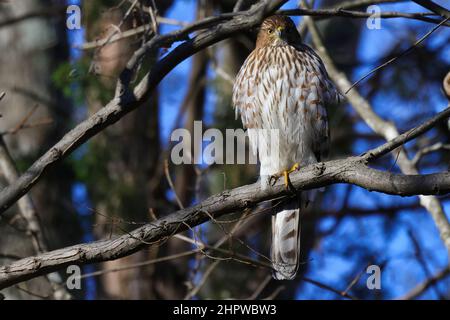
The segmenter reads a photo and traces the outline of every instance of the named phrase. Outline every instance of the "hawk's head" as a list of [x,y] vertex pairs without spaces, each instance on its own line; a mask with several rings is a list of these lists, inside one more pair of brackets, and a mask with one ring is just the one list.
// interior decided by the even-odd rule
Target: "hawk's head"
[[257,39],[256,47],[271,46],[290,45],[301,44],[301,37],[292,19],[286,16],[279,15],[275,15],[269,17],[264,20],[259,31]]

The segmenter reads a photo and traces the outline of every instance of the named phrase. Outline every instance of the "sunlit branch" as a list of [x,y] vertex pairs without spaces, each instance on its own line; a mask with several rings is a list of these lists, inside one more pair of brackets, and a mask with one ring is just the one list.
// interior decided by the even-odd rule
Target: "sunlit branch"
[[[398,140],[399,133],[397,128],[392,122],[386,121],[376,114],[368,101],[355,89],[345,95],[355,110],[362,118],[371,129],[386,140],[392,142],[396,140],[398,148]],[[336,68],[322,41],[316,26],[313,20],[307,17],[307,23],[315,46],[319,52],[326,66],[330,76],[337,85],[341,92],[345,92],[351,87],[351,83],[347,77]],[[421,205],[430,213],[436,225],[439,230],[440,236],[450,254],[450,224],[440,202],[436,197],[420,195],[419,197]],[[404,150],[400,149],[395,160],[403,173],[417,175],[419,172]],[[377,152],[385,153],[379,147]]]
[[[87,244],[82,244],[45,253],[38,256],[26,258],[15,262],[7,266],[0,267],[0,289],[16,283],[58,270],[72,264],[79,265],[117,259],[131,254],[149,245],[156,244],[176,234],[194,227],[207,221],[214,220],[223,215],[251,208],[261,202],[276,199],[291,197],[291,192],[285,188],[281,180],[273,187],[262,190],[259,182],[223,192],[208,198],[197,205],[177,211],[165,217],[136,229],[120,237],[110,240],[102,240]],[[344,183],[356,185],[366,189],[395,195],[406,196],[421,194],[445,194],[450,193],[450,172],[422,175],[405,175],[382,171],[368,167],[367,163],[381,156],[397,147],[399,143],[405,143],[421,133],[425,132],[441,121],[448,118],[450,114],[450,107],[445,110],[423,124],[406,132],[393,141],[387,142],[382,146],[371,150],[360,156],[326,162],[308,166],[291,176],[292,185],[297,189],[307,189],[318,188],[333,184]],[[237,259],[245,262],[246,257],[240,255]]]

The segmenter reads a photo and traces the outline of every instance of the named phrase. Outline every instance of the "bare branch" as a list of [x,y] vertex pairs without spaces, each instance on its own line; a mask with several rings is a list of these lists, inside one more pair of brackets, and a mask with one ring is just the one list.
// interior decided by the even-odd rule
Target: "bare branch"
[[[27,228],[26,232],[30,234],[32,240],[32,244],[37,254],[39,254],[48,250],[47,244],[42,231],[40,219],[30,195],[26,193],[18,202],[18,207],[21,215],[25,220],[27,224]],[[0,169],[6,181],[11,182],[17,179],[18,175],[18,172],[4,140],[0,134]],[[52,295],[56,299],[60,298],[69,299],[70,295],[65,289],[65,287],[58,287],[58,284],[54,282],[51,277],[47,276],[47,278],[53,290]]]
[[[0,267],[0,289],[25,280],[63,268],[71,264],[85,264],[117,259],[131,254],[150,244],[158,243],[176,234],[205,222],[212,218],[216,219],[223,215],[253,207],[260,202],[292,196],[281,181],[273,187],[262,190],[259,182],[254,184],[241,187],[212,196],[195,206],[180,210],[156,221],[143,226],[115,239],[98,241],[88,244],[82,244],[45,253],[39,256],[26,258],[15,262],[8,266]],[[450,193],[450,172],[424,175],[407,175],[395,174],[370,168],[365,165],[368,161],[384,155],[386,150],[391,150],[396,147],[401,138],[403,143],[410,140],[420,132],[424,132],[450,115],[450,107],[442,112],[419,127],[412,129],[395,139],[395,143],[390,142],[367,152],[362,156],[326,162],[308,166],[291,176],[292,185],[297,189],[307,189],[318,188],[337,183],[347,183],[357,185],[369,190],[404,196],[423,194],[445,194]],[[237,257],[245,261],[248,257]],[[266,262],[258,262],[264,266]]]
[[[348,93],[347,97],[353,107],[356,111],[364,120],[371,129],[388,141],[395,140],[399,134],[397,129],[393,123],[384,120],[375,113],[367,100],[355,89]],[[450,254],[450,224],[447,218],[440,202],[436,197],[420,195],[419,197],[421,205],[429,211],[436,225],[439,230],[440,236]],[[312,36],[313,41],[323,60],[331,77],[343,93],[347,88],[351,87],[351,83],[345,75],[337,70],[331,58],[328,54],[322,42],[319,34],[314,22],[308,17],[306,17],[308,26]],[[419,172],[404,150],[401,150],[398,155],[398,164],[402,172],[409,175],[417,175]]]
[[[347,10],[340,8],[326,9],[299,9],[281,10],[277,12],[280,14],[294,16],[308,16],[320,18],[324,18],[343,17],[350,18],[365,19],[372,16],[373,14],[369,12]],[[450,26],[447,22],[447,20],[442,21],[439,16],[433,13],[428,13],[420,12],[414,13],[392,12],[380,12],[379,17],[384,19],[399,18],[403,18],[417,20],[437,24],[441,23],[445,26]]]
[[99,39],[81,44],[82,45],[75,46],[76,49],[85,50],[89,50],[97,48],[101,48],[107,44],[111,44],[118,41],[125,39],[144,33],[151,31],[153,29],[148,25],[146,24],[141,26],[118,33],[117,32],[105,38]]
[[430,10],[431,11],[435,12],[435,13],[440,15],[445,18],[450,19],[450,11],[442,7],[430,0],[412,0],[421,6]]
[[184,207],[184,206],[177,194],[172,180],[170,175],[169,168],[169,163],[167,159],[165,160],[164,161],[164,171],[166,179],[169,185],[169,186],[173,192],[177,203],[179,207],[179,208],[183,209]]
[[450,144],[444,144],[441,142],[437,143],[436,143],[430,146],[425,147],[419,150],[411,161],[416,165],[418,164],[422,157],[430,153],[435,152],[441,150],[450,150]]
[[[36,253],[42,253],[48,249],[43,236],[38,215],[30,195],[25,194],[18,202],[18,206],[21,214],[27,223],[27,231],[30,233]],[[18,178],[18,173],[13,160],[10,155],[5,142],[2,136],[0,136],[0,166],[1,172],[7,182],[11,183]]]
[[254,300],[258,298],[258,297],[265,288],[269,283],[272,279],[272,277],[270,274],[266,276],[266,277],[260,284],[252,294],[247,300]]
[[[284,4],[287,0],[278,0],[274,1],[262,0],[247,11],[234,14],[224,14],[217,17],[206,18],[183,29],[166,35],[157,35],[137,51],[122,74],[118,86],[118,96],[89,118],[76,126],[42,156],[25,172],[14,182],[0,192],[0,215],[33,187],[41,178],[44,172],[66,157],[78,147],[95,135],[144,103],[162,79],[179,63],[204,48],[228,37],[239,31],[258,26],[264,18]],[[206,26],[211,26],[209,29],[186,41],[153,66],[151,70],[134,89],[132,93],[128,91],[128,86],[133,76],[133,71],[147,52],[160,47],[169,45],[176,41],[185,40],[190,33]]]
[[434,27],[407,49],[399,54],[395,56],[379,66],[375,68],[359,79],[346,90],[345,93],[346,94],[352,89],[364,80],[374,73],[392,63],[398,59],[406,55],[416,48],[416,47],[426,39],[449,20],[449,18],[445,18],[445,19],[441,21]]
[[285,286],[280,286],[276,288],[273,293],[268,296],[264,298],[262,299],[264,300],[272,300],[276,298],[279,294],[279,293],[285,289]]
[[[267,0],[262,0],[246,11],[234,13],[227,13],[214,17],[207,18],[194,23],[180,30],[164,35],[155,36],[137,51],[120,77],[117,87],[117,96],[103,108],[69,132],[64,137],[42,156],[25,172],[14,182],[0,192],[0,214],[13,204],[35,184],[40,180],[44,172],[66,157],[74,150],[102,130],[120,120],[123,116],[137,108],[146,101],[160,81],[179,63],[204,48],[228,37],[237,32],[258,26],[262,19],[281,6],[286,0],[271,1]],[[148,52],[161,47],[171,45],[174,41],[187,40],[153,66],[151,70],[132,91],[128,89],[130,82],[139,63]],[[201,32],[192,39],[187,38],[192,32],[209,27],[209,29]]]
[[432,286],[440,280],[450,275],[450,267],[447,267],[439,272],[429,279],[422,283],[417,286],[408,293],[401,297],[396,300],[411,300],[416,298],[423,294],[426,290]]
[[357,298],[356,298],[351,295],[350,295],[345,291],[341,291],[333,288],[327,285],[317,281],[309,278],[303,277],[302,279],[306,282],[310,283],[316,286],[325,290],[330,291],[340,296],[353,300],[357,300]]
[[233,9],[233,12],[237,12],[241,11],[244,4],[245,0],[237,0],[235,5]]
[[2,21],[0,21],[0,28],[8,26],[17,23],[21,22],[28,19],[44,17],[61,16],[65,16],[66,12],[66,6],[52,6],[54,7],[50,7],[43,10],[27,13],[19,16],[8,18]]
[[405,2],[410,0],[347,0],[349,1],[344,1],[340,3],[336,6],[340,8],[351,9],[357,9],[371,5],[378,4],[388,3],[392,3]]
[[78,277],[81,279],[92,277],[100,276],[109,273],[113,273],[142,267],[158,263],[173,260],[191,255],[197,253],[200,249],[193,250],[184,252],[150,260],[140,262],[119,267],[102,270],[84,274]]
[[[146,101],[163,77],[182,61],[199,51],[238,32],[258,26],[263,18],[278,9],[286,0],[261,0],[248,11],[226,14],[204,19],[173,33],[155,36],[134,54],[120,78],[116,97],[103,108],[69,132],[55,145],[39,159],[20,177],[0,192],[0,214],[24,195],[40,180],[44,173],[97,133],[114,123]],[[225,191],[209,198],[195,206],[177,211],[167,216],[114,239],[97,241],[89,244],[81,244],[45,253],[40,255],[19,260],[7,266],[0,267],[0,289],[45,274],[58,270],[72,264],[86,264],[117,259],[131,254],[149,245],[161,242],[175,234],[226,214],[250,208],[263,201],[283,198],[292,196],[280,182],[272,188],[261,190],[259,183]],[[450,108],[445,110],[424,124],[399,136],[397,129],[377,116],[363,98],[352,91],[350,99],[371,128],[391,142],[369,151],[361,156],[315,164],[304,168],[291,176],[292,185],[298,189],[311,189],[338,183],[354,184],[369,190],[404,196],[445,194],[450,193],[450,172],[420,175],[403,152],[399,154],[399,163],[404,174],[394,174],[370,168],[367,163],[382,156],[435,126],[440,121],[449,117]],[[171,45],[176,41],[185,41],[154,65],[150,71],[134,89],[129,88],[135,69],[148,52]],[[433,197],[421,198],[422,203],[432,214],[439,227],[443,240],[450,239],[450,229],[446,230],[439,202]],[[330,73],[341,88],[351,85],[345,77],[337,71]],[[253,264],[253,260],[235,255],[237,259]],[[190,33],[207,28],[189,40]],[[267,267],[266,263],[257,261],[257,265]]]

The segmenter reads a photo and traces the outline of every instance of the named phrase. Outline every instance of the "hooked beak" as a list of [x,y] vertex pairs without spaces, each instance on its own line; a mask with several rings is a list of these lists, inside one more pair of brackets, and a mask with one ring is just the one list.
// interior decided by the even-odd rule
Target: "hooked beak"
[[278,26],[276,29],[276,36],[281,39],[283,38],[283,36],[285,28],[281,26]]

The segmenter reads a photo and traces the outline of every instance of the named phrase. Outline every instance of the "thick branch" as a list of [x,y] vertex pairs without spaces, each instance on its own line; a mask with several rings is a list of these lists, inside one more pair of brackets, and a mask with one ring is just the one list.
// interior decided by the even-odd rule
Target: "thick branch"
[[[121,79],[119,95],[101,110],[68,133],[53,147],[39,159],[16,181],[0,193],[0,212],[4,211],[28,191],[41,177],[44,172],[70,154],[73,150],[106,127],[114,123],[146,101],[151,92],[167,73],[171,71],[177,64],[202,49],[232,35],[237,32],[257,26],[265,16],[274,11],[286,1],[268,1],[261,1],[249,11],[210,18],[171,34],[153,38],[134,57]],[[290,195],[281,183],[267,190],[261,190],[259,184],[250,185],[227,191],[209,198],[197,206],[175,212],[164,218],[137,229],[126,235],[110,240],[103,240],[88,244],[82,244],[46,253],[39,256],[22,259],[0,269],[0,288],[4,288],[13,284],[55,271],[71,264],[86,264],[115,259],[134,253],[143,247],[165,239],[188,228],[209,220],[210,216],[217,217],[253,206],[260,202]],[[328,162],[306,167],[291,177],[294,187],[302,189],[316,188],[337,183],[349,183],[374,191],[403,196],[422,194],[443,194],[450,193],[450,173],[423,175],[414,174],[406,175],[393,174],[369,168],[365,165],[367,161],[384,154],[418,134],[418,133],[403,136],[402,140],[386,144],[381,150],[374,149],[362,156]],[[206,26],[211,28],[184,42],[156,64],[132,92],[128,92],[128,78],[135,67],[147,52],[187,38],[190,33]],[[384,125],[382,131],[392,138],[398,135],[396,131],[386,131]],[[427,130],[435,124],[432,123],[421,130]],[[441,119],[449,114],[447,109],[444,115],[440,114]]]
[[438,14],[445,18],[450,19],[450,11],[443,7],[437,4],[432,1],[428,0],[412,0],[421,6],[428,9],[429,10]]
[[[117,88],[118,98],[113,99],[103,108],[89,118],[78,125],[42,156],[25,172],[14,182],[0,192],[0,214],[8,208],[27,192],[40,180],[43,174],[53,166],[66,157],[75,149],[105,128],[115,123],[128,113],[140,106],[149,96],[159,83],[177,64],[204,48],[228,37],[237,32],[255,27],[260,23],[262,19],[281,6],[286,0],[269,1],[265,0],[260,2],[247,11],[235,13],[228,13],[215,17],[210,17],[194,23],[181,30],[165,35],[160,35],[153,38],[137,51],[122,74]],[[128,89],[129,83],[133,76],[133,72],[146,53],[164,46],[168,46],[177,41],[184,40],[193,32],[208,27],[209,29],[186,41],[175,49],[153,67],[131,93]]]
[[[305,9],[281,10],[277,12],[279,14],[295,16],[312,16],[320,18],[326,18],[341,17],[365,19],[372,16],[374,14],[368,12],[344,10],[339,8],[335,9],[315,9],[317,10]],[[109,44],[144,33],[151,32],[152,27],[148,25],[145,25],[124,31],[119,34],[85,43],[77,47],[78,49],[85,50],[89,50],[104,46],[105,44]],[[381,12],[379,17],[388,19],[393,18],[403,18],[417,20],[437,24],[442,21],[432,17],[437,15],[434,13],[426,13],[422,12],[414,13],[390,12]],[[188,24],[161,17],[157,17],[157,21],[161,23],[174,25],[189,26]],[[230,18],[234,15],[227,14],[226,16],[219,16],[222,18]],[[196,29],[203,29],[203,27],[196,25]],[[450,26],[450,23],[445,23],[444,26]],[[213,20],[218,21],[220,17],[217,17]]]
[[[98,241],[93,243],[76,245],[71,247],[53,251],[34,257],[26,258],[0,268],[0,289],[7,287],[16,283],[58,270],[72,264],[80,265],[116,259],[132,254],[145,246],[157,243],[175,234],[205,222],[212,217],[217,218],[223,215],[252,207],[261,202],[278,198],[291,196],[290,192],[286,190],[283,183],[279,182],[272,188],[261,190],[260,183],[244,186],[212,196],[196,206],[178,211],[115,239]],[[365,165],[369,160],[381,156],[396,147],[398,143],[405,143],[417,135],[424,132],[440,121],[448,117],[450,113],[450,107],[424,124],[401,135],[394,142],[388,142],[382,146],[369,151],[362,156],[326,162],[308,166],[291,176],[291,182],[296,189],[306,189],[317,188],[338,183],[347,183],[356,185],[372,191],[376,191],[401,196],[408,196],[420,194],[445,194],[450,193],[450,172],[426,175],[403,175],[386,172],[370,168]]]
[[[150,244],[154,244],[182,231],[208,221],[211,215],[215,218],[253,206],[260,202],[269,200],[289,195],[282,183],[266,190],[260,190],[260,183],[255,183],[218,194],[193,207],[175,212],[162,219],[146,225],[116,239],[98,241],[93,243],[76,245],[68,248],[53,251],[34,257],[26,258],[0,268],[0,289],[48,273],[58,270],[72,264],[80,265],[116,259],[133,253]],[[404,196],[420,194],[443,194],[450,193],[450,173],[423,175],[399,175],[368,168],[361,162],[363,158],[355,157],[306,167],[300,172],[292,175],[291,180],[293,185],[297,188],[304,189],[317,188],[336,183],[348,183],[360,186],[369,190]]]
[[[355,110],[373,131],[388,141],[395,140],[399,134],[397,128],[393,123],[386,121],[376,114],[368,101],[355,89],[347,92],[347,98]],[[313,41],[323,60],[331,77],[341,91],[344,92],[352,86],[346,75],[338,71],[323,44],[317,29],[313,21],[308,17],[306,17],[307,23],[312,36]],[[439,201],[436,197],[419,196],[421,205],[429,211],[439,231],[440,236],[450,254],[450,224]],[[399,152],[396,161],[399,167],[404,174],[417,175],[419,172],[412,160],[408,156],[403,147]]]
[[[280,10],[279,13],[281,14],[293,16],[308,16],[321,18],[340,17],[363,19],[373,16],[373,13],[367,12],[346,10],[341,8],[335,8],[333,9],[302,9]],[[436,19],[436,14],[427,12],[415,13],[391,12],[380,12],[379,17],[384,19],[397,18],[402,18],[418,20],[437,24],[441,22],[441,19]],[[445,23],[446,26],[450,26],[450,23]]]
[[[42,156],[26,171],[16,181],[5,188],[0,193],[0,215],[31,189],[40,179],[44,173],[71,153],[75,149],[95,135],[147,101],[152,92],[162,79],[177,65],[182,61],[204,48],[226,38],[239,31],[255,27],[260,24],[265,17],[277,9],[288,0],[279,0],[273,1],[263,0],[249,10],[234,15],[230,21],[217,23],[224,20],[227,14],[217,17],[208,18],[179,31],[162,36],[157,36],[148,42],[142,50],[137,53],[129,64],[131,69],[127,68],[121,77],[120,96],[111,101],[103,108],[86,120],[82,122],[69,132]],[[206,31],[202,32],[190,40],[186,41],[153,66],[152,70],[144,77],[131,94],[127,93],[128,79],[131,79],[133,67],[137,65],[139,58],[143,57],[145,53],[163,46],[169,45],[176,41],[184,40],[192,31],[214,22],[215,26]]]

